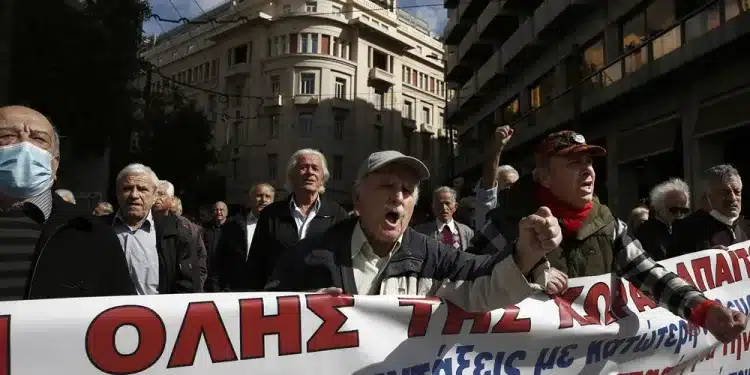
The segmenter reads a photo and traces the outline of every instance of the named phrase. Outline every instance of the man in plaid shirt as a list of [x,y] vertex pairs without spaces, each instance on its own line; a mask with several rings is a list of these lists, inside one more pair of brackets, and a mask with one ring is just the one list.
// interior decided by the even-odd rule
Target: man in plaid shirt
[[563,234],[563,240],[558,248],[548,253],[545,261],[540,267],[549,268],[551,272],[562,272],[571,277],[593,276],[614,272],[630,282],[671,312],[699,326],[704,327],[722,342],[732,341],[745,329],[747,321],[745,314],[731,310],[707,298],[693,286],[658,264],[645,253],[639,242],[628,237],[626,224],[614,217],[608,208],[599,202],[594,193],[595,174],[591,158],[606,155],[605,148],[587,144],[583,136],[573,131],[561,131],[549,135],[536,150],[536,168],[532,176],[521,177],[510,189],[501,192],[500,198],[492,188],[482,195],[487,201],[477,203],[495,208],[498,200],[507,203],[490,211],[487,216],[488,222],[474,238],[472,249],[484,254],[504,248],[507,241],[518,237],[518,219],[534,212],[541,206],[546,206],[559,221]]

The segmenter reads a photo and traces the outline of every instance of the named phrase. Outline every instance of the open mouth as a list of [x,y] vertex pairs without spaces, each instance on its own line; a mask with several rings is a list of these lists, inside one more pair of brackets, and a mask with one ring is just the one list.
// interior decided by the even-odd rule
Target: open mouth
[[392,225],[395,225],[398,221],[399,217],[398,213],[394,212],[388,212],[385,216],[386,222]]

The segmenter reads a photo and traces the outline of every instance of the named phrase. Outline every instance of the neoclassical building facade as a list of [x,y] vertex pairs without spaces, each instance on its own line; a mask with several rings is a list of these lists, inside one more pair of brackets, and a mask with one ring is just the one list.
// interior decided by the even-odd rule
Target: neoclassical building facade
[[443,81],[443,46],[428,29],[426,23],[399,9],[394,1],[347,0],[335,1],[269,1],[237,0],[219,6],[198,18],[238,22],[180,26],[158,37],[142,56],[157,67],[151,78],[152,90],[163,90],[178,87],[195,100],[215,124],[214,141],[221,154],[217,167],[227,178],[227,200],[242,204],[248,187],[255,182],[270,182],[283,192],[287,159],[297,149],[310,147],[319,149],[326,155],[331,175],[327,194],[343,203],[349,202],[351,186],[359,163],[371,152],[381,149],[396,149],[426,161],[435,170],[448,151],[448,135],[443,125],[445,105],[451,94]]

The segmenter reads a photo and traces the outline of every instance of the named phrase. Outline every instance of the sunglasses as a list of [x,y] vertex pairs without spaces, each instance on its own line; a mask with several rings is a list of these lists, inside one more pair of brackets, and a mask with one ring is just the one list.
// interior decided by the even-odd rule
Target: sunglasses
[[669,210],[670,213],[676,215],[680,214],[685,215],[690,213],[690,209],[686,207],[670,207]]

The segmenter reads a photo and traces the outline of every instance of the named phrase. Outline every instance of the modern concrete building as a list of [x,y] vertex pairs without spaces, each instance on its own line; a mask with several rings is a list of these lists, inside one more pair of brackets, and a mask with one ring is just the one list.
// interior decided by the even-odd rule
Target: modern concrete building
[[429,30],[426,23],[397,8],[396,0],[338,0],[324,1],[284,0],[280,1],[236,0],[213,9],[199,19],[238,20],[242,22],[181,26],[161,36],[143,56],[159,68],[152,82],[155,89],[178,85],[196,100],[216,123],[215,140],[221,151],[221,168],[229,179],[227,197],[230,202],[243,202],[248,187],[255,182],[268,181],[283,190],[288,157],[297,149],[309,147],[320,149],[327,157],[332,176],[326,193],[343,203],[351,200],[350,190],[358,166],[371,151],[394,148],[428,161],[436,175],[441,153],[445,153],[444,106],[448,98],[448,91],[443,80],[443,45]]
[[[523,0],[445,0],[450,18],[445,30],[446,52],[446,79],[451,87],[457,87],[456,97],[448,103],[447,121],[459,131],[459,145],[456,169],[470,181],[477,179],[483,156],[481,141],[497,125],[512,124],[516,133],[503,160],[529,172],[533,164],[533,147],[543,135],[557,129],[574,127],[584,134],[589,142],[606,146],[610,154],[596,166],[598,191],[620,217],[624,217],[654,184],[672,176],[681,177],[695,186],[699,172],[712,165],[723,162],[733,163],[745,176],[750,176],[750,161],[742,151],[750,137],[750,53],[750,0],[600,0]],[[694,199],[702,192],[696,186]]]

